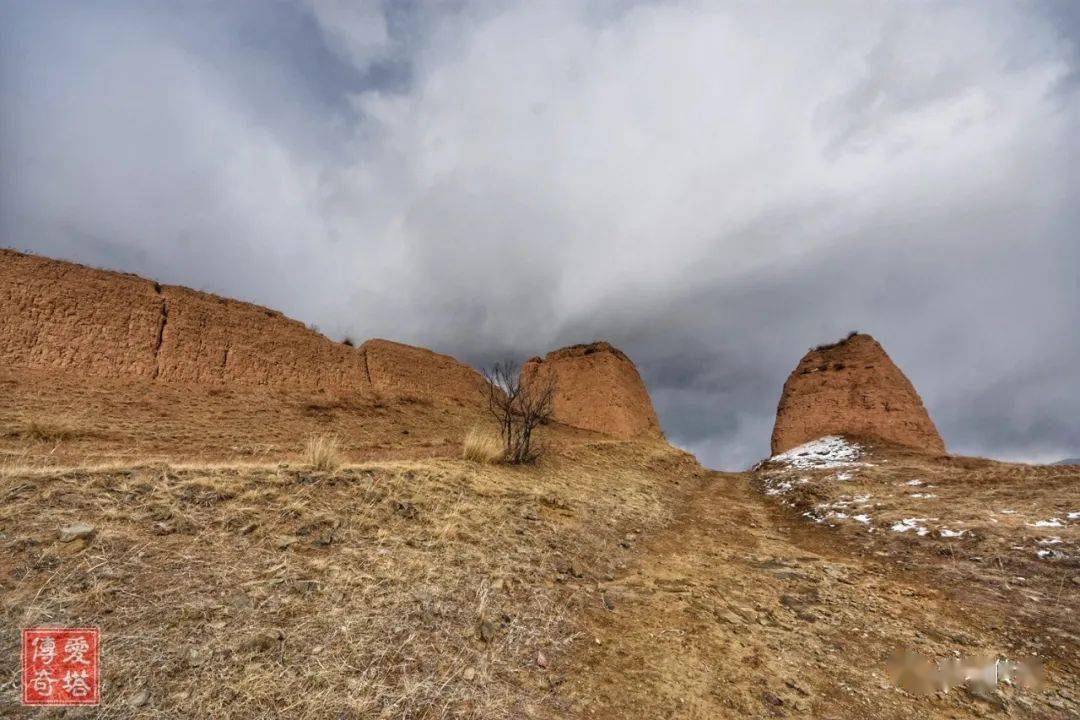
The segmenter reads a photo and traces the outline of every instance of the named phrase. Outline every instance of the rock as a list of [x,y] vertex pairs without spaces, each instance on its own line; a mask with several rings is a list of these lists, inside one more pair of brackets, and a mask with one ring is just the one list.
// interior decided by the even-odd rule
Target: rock
[[733,613],[744,622],[752,623],[757,621],[758,617],[758,613],[749,608],[738,605],[732,604],[729,607],[729,611]]
[[786,679],[784,682],[786,686],[793,690],[803,697],[807,697],[811,694],[802,687],[794,680],[790,679]]
[[602,593],[601,597],[603,605],[606,609],[610,611],[614,611],[615,605],[613,601],[607,593]]
[[299,541],[299,537],[288,535],[282,535],[277,538],[275,542],[275,547],[280,550],[286,550]]
[[823,436],[846,435],[873,437],[936,453],[945,452],[944,444],[914,387],[873,338],[865,334],[855,334],[839,342],[808,351],[784,384],[772,437],[772,455],[777,454]]
[[547,659],[545,655],[541,650],[537,652],[536,662],[537,666],[541,668],[547,668],[549,664]]
[[784,705],[784,700],[774,693],[770,691],[764,691],[762,694],[762,700],[768,705],[779,707]]
[[193,647],[189,649],[186,658],[187,665],[194,668],[201,666],[206,661],[208,653],[202,649]]
[[65,543],[77,540],[88,540],[96,534],[96,529],[94,526],[84,522],[77,522],[60,529],[59,537],[60,541]]
[[284,633],[279,630],[264,630],[252,634],[245,639],[241,644],[241,649],[249,651],[264,652],[276,649],[278,645],[284,638]]
[[543,358],[533,358],[523,366],[521,375],[523,382],[544,381],[552,374],[555,378],[554,419],[565,424],[622,438],[662,437],[658,420],[645,386],[634,364],[629,357],[606,342],[599,341],[593,343],[566,347],[549,353]]
[[253,607],[252,599],[245,593],[241,591],[238,591],[231,595],[228,602],[231,607],[237,610],[249,609]]
[[419,512],[414,504],[408,501],[403,501],[399,500],[394,502],[394,509],[395,513],[407,519],[414,519],[418,517]]
[[130,707],[137,708],[141,707],[147,703],[149,699],[149,691],[145,688],[138,691],[128,698],[127,703]]
[[489,620],[483,620],[478,627],[478,633],[483,642],[490,643],[494,640],[497,631],[497,627],[495,623]]
[[740,625],[744,623],[744,619],[735,613],[729,610],[721,614],[720,618],[726,622],[733,625]]
[[474,667],[469,667],[464,670],[462,675],[463,679],[469,682],[473,681],[476,676],[476,671]]

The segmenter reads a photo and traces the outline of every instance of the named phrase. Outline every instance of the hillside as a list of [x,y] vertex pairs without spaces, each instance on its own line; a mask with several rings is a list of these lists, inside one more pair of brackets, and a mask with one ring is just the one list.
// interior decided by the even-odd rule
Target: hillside
[[[1080,586],[1075,549],[1080,536],[1080,472],[1044,473],[1037,469],[985,461],[940,463],[906,451],[880,446],[839,469],[795,467],[777,460],[748,475],[713,476],[697,486],[670,526],[650,537],[626,573],[600,586],[615,610],[595,604],[589,612],[597,642],[585,643],[567,681],[586,718],[740,718],[799,717],[866,718],[1075,717],[1080,707],[1080,636],[1076,600]],[[954,682],[944,688],[919,682],[919,675],[898,673],[894,664],[903,650],[932,663],[968,658],[982,666],[1005,657],[1046,671],[1034,688],[1022,672],[1013,685]],[[943,527],[967,531],[957,539],[890,530],[890,518],[929,514],[899,481],[915,474],[942,489],[942,501],[934,513]],[[873,529],[853,519],[814,522],[803,507],[846,509],[852,492],[861,498],[870,487]],[[769,492],[790,482],[803,493],[820,493],[813,502]],[[1064,527],[1044,530],[1027,526],[1057,515]],[[1060,555],[1040,557],[1038,551],[1062,547]],[[1049,546],[1038,542],[1060,536],[1061,544]],[[852,474],[850,481],[834,479],[840,470]],[[995,514],[1016,507],[1017,516]]]
[[[580,636],[582,608],[597,600],[591,583],[620,571],[634,551],[623,537],[649,533],[668,521],[680,486],[657,478],[695,479],[704,472],[687,456],[665,447],[598,441],[570,446],[534,468],[483,467],[459,459],[386,461],[350,465],[336,472],[314,472],[301,464],[225,465],[130,465],[57,471],[16,471],[0,475],[0,525],[5,551],[0,559],[4,626],[62,625],[101,626],[105,650],[103,717],[331,718],[402,717],[516,717],[554,707],[548,680],[559,677]],[[0,717],[37,717],[38,711],[17,706],[17,687],[0,695]],[[58,529],[76,522],[90,523],[95,533],[87,541],[61,542]],[[17,634],[5,633],[0,647],[3,657],[18,657]]]
[[[507,468],[418,453],[425,441],[402,435],[393,458],[352,463],[334,472],[315,472],[289,453],[249,464],[119,462],[98,468],[8,467],[0,475],[4,623],[8,626],[88,624],[101,627],[107,654],[101,717],[335,718],[340,717],[604,718],[825,716],[838,718],[977,717],[1000,711],[1032,718],[1069,718],[1079,693],[1075,591],[1080,472],[1062,469],[1055,475],[985,461],[944,465],[885,449],[867,451],[846,481],[832,477],[845,470],[789,467],[778,461],[750,475],[710,473],[663,443],[604,439],[556,429],[550,454],[535,467]],[[1039,661],[1046,670],[1045,688],[1000,687],[924,695],[895,689],[889,674],[890,656],[903,647],[936,659],[985,653]],[[817,522],[803,514],[824,504],[833,513],[869,493],[874,532],[854,519]],[[943,499],[932,515],[903,480],[915,472]],[[932,518],[933,537],[888,529],[909,517]],[[77,521],[92,525],[92,537],[64,543],[61,530]],[[17,706],[11,689],[0,704],[4,717],[35,716]],[[770,490],[790,482],[814,501]],[[1055,517],[1063,527],[1041,530],[1028,525]],[[7,634],[1,652],[12,658],[16,636]],[[941,528],[966,532],[957,538],[939,537]],[[977,512],[993,496],[992,516]]]

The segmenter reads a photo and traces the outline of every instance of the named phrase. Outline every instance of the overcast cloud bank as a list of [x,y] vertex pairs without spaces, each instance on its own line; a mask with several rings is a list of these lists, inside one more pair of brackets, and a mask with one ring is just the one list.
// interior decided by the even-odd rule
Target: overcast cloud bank
[[132,272],[273,306],[336,337],[386,337],[432,347],[478,365],[508,354],[523,358],[569,343],[605,338],[630,353],[643,372],[669,437],[716,467],[739,468],[765,455],[782,382],[808,347],[858,329],[874,334],[919,389],[951,452],[1050,461],[1080,452],[1080,173],[1075,14],[1060,4],[970,3],[782,3],[362,3],[281,1],[273,3],[9,3],[0,10],[0,244]]

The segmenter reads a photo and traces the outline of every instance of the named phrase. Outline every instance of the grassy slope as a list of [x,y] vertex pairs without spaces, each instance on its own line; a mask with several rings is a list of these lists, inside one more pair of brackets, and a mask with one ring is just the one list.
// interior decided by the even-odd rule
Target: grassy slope
[[[595,582],[616,571],[633,546],[632,538],[668,523],[679,480],[702,472],[689,456],[661,445],[598,441],[560,448],[536,468],[507,468],[447,459],[366,463],[323,474],[290,467],[175,467],[155,465],[125,469],[9,471],[0,481],[0,575],[4,626],[101,625],[104,649],[104,702],[97,717],[344,717],[515,717],[556,712],[561,658],[580,630],[581,607],[601,602]],[[98,530],[91,542],[60,543],[57,528],[74,521],[91,522]],[[37,715],[17,707],[16,667],[11,667],[0,706],[3,717]],[[1,656],[17,657],[16,633],[3,634]],[[150,698],[137,709],[128,702],[145,689]]]
[[[972,717],[1001,709],[1022,717],[1065,718],[1077,705],[1075,523],[1061,530],[1032,528],[1028,523],[1079,509],[1077,469],[1016,466],[969,459],[929,458],[884,448],[840,482],[835,471],[794,471],[768,466],[748,476],[707,473],[689,456],[660,443],[617,442],[559,426],[543,428],[550,455],[537,467],[511,468],[461,461],[462,440],[483,418],[475,408],[406,398],[356,398],[125,384],[82,386],[77,379],[35,378],[6,372],[0,382],[0,611],[7,629],[37,624],[102,626],[104,702],[93,717],[339,718],[770,717],[792,713],[836,717]],[[884,674],[885,657],[896,647],[913,647],[937,658],[986,650],[1046,658],[1051,686],[1043,691],[1012,690],[984,699],[958,692],[919,698],[897,692]],[[313,432],[339,435],[348,465],[335,472],[312,472],[298,459]],[[875,532],[853,521],[816,523],[801,514],[848,508],[860,496],[871,495]],[[887,532],[890,523],[910,517],[938,517],[932,525],[966,530],[960,539]],[[11,662],[0,685],[0,717],[40,716],[17,706],[17,666]],[[76,520],[94,524],[98,532],[89,542],[59,542],[58,528]],[[1033,550],[1050,534],[1062,536],[1065,558],[1038,559]],[[16,658],[16,632],[0,635],[0,657]],[[768,497],[761,491],[790,481],[792,491]],[[905,485],[916,476],[932,487]]]
[[970,614],[970,619],[994,636],[993,650],[1009,657],[1042,658],[1059,678],[1069,678],[1070,693],[1080,693],[1080,622],[1077,618],[1080,573],[1080,468],[1026,465],[963,457],[921,455],[895,446],[863,444],[864,455],[853,465],[828,469],[800,469],[767,462],[755,472],[753,482],[798,521],[832,535],[855,552],[903,572],[915,572]]

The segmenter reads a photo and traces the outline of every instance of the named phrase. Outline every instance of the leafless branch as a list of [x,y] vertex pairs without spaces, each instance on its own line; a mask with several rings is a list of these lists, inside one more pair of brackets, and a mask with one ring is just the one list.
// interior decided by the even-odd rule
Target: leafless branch
[[534,462],[538,454],[532,442],[535,429],[551,419],[556,385],[554,374],[548,373],[535,373],[527,378],[523,377],[518,364],[509,361],[498,363],[483,372],[482,392],[489,412],[498,424],[507,462],[514,463]]

